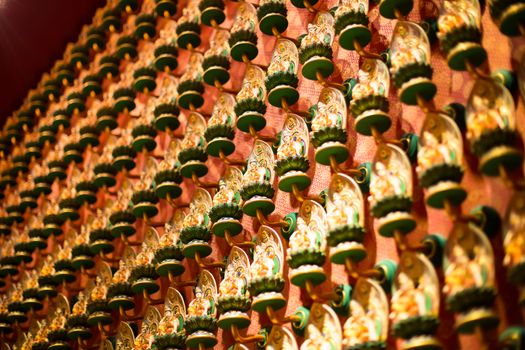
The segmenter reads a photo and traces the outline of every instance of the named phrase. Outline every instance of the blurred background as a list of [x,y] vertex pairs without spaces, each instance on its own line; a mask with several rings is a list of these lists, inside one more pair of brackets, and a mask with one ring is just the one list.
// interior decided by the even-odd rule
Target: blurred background
[[104,4],[105,0],[0,0],[0,126],[15,109],[19,108],[28,91],[36,86],[43,72],[49,71],[55,61],[61,57],[68,42],[75,41],[83,25],[90,23],[96,9]]

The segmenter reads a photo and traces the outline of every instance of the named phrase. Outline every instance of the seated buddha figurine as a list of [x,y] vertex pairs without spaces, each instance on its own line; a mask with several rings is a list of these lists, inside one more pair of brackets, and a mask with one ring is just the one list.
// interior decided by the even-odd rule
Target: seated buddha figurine
[[359,216],[360,214],[358,204],[350,197],[346,198],[344,193],[334,192],[332,201],[333,205],[332,210],[327,211],[327,222],[329,222],[331,227],[336,227],[346,225],[357,226],[359,223]]
[[[3,158],[5,159],[0,160],[0,171],[4,171],[11,167],[12,164],[11,163],[10,159],[7,159]],[[47,156],[50,157],[50,154]]]
[[180,151],[181,145],[180,140],[176,139],[171,141],[170,142],[166,151],[165,152],[164,158],[161,162],[158,167],[158,171],[171,170],[176,166],[178,158],[178,154]]
[[180,310],[178,305],[175,305],[173,309],[171,308],[165,308],[164,315],[160,321],[158,329],[160,335],[164,335],[168,334],[181,332],[183,328],[184,318]]
[[230,51],[230,46],[229,48],[228,40],[230,36],[228,31],[219,29],[217,29],[210,42],[210,48],[205,52],[204,57],[205,59],[214,56],[228,56]]
[[[209,223],[208,212],[210,208],[211,202],[207,193],[200,192],[196,192],[191,203],[189,207],[189,213],[184,218],[183,223],[183,227],[189,227],[194,226],[203,225],[207,226]],[[201,189],[200,191],[205,191]]]
[[173,234],[170,234],[166,232],[166,233],[161,236],[159,240],[159,248],[163,248],[172,246],[176,244],[175,238]]
[[254,157],[250,159],[247,165],[247,169],[243,176],[243,185],[248,185],[254,183],[268,182],[271,178],[271,172],[264,160],[258,159]]
[[162,80],[160,84],[160,90],[159,95],[156,100],[157,106],[161,104],[167,103],[171,103],[175,95],[175,98],[177,93],[176,91],[178,84],[178,79],[170,76],[165,76]]
[[353,346],[372,341],[378,341],[380,336],[380,331],[376,328],[378,328],[376,320],[378,318],[373,307],[369,307],[366,311],[360,303],[355,300],[351,300],[350,304],[351,314],[349,318],[345,323],[343,331],[344,335],[344,339],[343,342],[345,346]]
[[309,323],[307,327],[308,338],[303,343],[300,348],[302,350],[337,350],[338,348],[334,341],[337,337],[333,334],[337,331],[331,328],[332,325],[325,322],[323,322],[320,330],[318,325],[314,325],[313,323]]
[[213,306],[210,300],[206,298],[199,286],[195,287],[195,297],[190,303],[188,307],[187,312],[188,317],[205,316],[212,313],[212,308]]
[[199,53],[192,53],[189,58],[186,69],[182,76],[181,75],[180,81],[202,81],[203,72],[202,67],[203,55]]
[[332,36],[333,29],[328,28],[327,24],[322,21],[323,16],[318,16],[318,23],[309,23],[307,26],[307,33],[305,37],[301,41],[301,48],[306,48],[318,44],[331,45],[332,41],[333,35]]
[[157,47],[161,45],[170,43],[175,36],[176,36],[176,32],[177,24],[175,21],[168,21],[159,33],[159,39],[156,40],[155,43]]
[[197,116],[192,113],[189,118],[187,126],[186,125],[185,135],[182,141],[181,146],[182,149],[187,149],[199,147],[203,147],[205,143],[205,140],[203,135],[204,131],[204,127],[201,123],[196,120]]
[[142,332],[135,338],[133,350],[145,350],[149,349],[152,341],[152,336],[146,333]]
[[520,212],[512,211],[511,212],[508,219],[510,227],[505,234],[504,243],[505,254],[503,262],[505,266],[513,267],[523,262],[525,258],[525,234],[524,230],[525,224],[525,219]]
[[150,264],[154,257],[154,252],[153,245],[151,244],[145,244],[147,245],[143,245],[143,247],[141,251],[136,257],[135,262],[135,266],[141,266]]
[[120,260],[120,263],[119,268],[114,274],[112,278],[112,283],[124,283],[128,281],[130,274],[130,266],[128,266],[128,263],[123,260]]
[[100,276],[97,276],[95,285],[94,286],[90,294],[90,300],[93,301],[97,301],[106,299],[107,287],[104,282]]
[[[244,296],[245,292],[246,284],[246,280],[243,274],[244,270],[242,267],[238,267],[233,264],[229,264],[225,273],[225,276],[219,287],[219,297],[223,298],[227,297],[238,296]],[[238,271],[234,270],[237,269]]]
[[93,178],[94,174],[93,170],[94,166],[93,161],[89,161],[90,164],[85,167],[83,172],[81,172],[77,178],[72,179],[75,184],[78,184],[84,182],[88,182]]
[[89,235],[90,231],[88,225],[82,225],[80,230],[79,234],[75,236],[74,241],[74,245],[77,246],[85,244],[88,244],[89,240]]
[[[38,331],[34,333],[34,338],[33,342],[36,343],[47,343],[48,341],[48,337],[49,329],[46,325],[46,321],[44,320],[41,325]],[[30,345],[29,349],[33,348]],[[31,343],[30,341],[27,343]]]
[[327,102],[329,103],[324,103],[321,101],[318,102],[315,114],[312,120],[312,131],[318,131],[324,128],[329,127],[342,127],[343,123],[343,116],[339,113],[339,109],[335,102],[335,99],[332,99]]
[[18,285],[14,285],[9,297],[11,303],[12,302],[22,302],[24,298],[23,295],[23,289]]
[[[451,296],[466,289],[476,287],[480,287],[485,285],[488,274],[484,265],[481,261],[485,258],[479,255],[479,247],[474,247],[472,254],[467,255],[467,253],[464,248],[457,244],[452,249],[452,257],[449,259],[450,263],[445,272],[445,285],[443,289],[444,293],[448,296]],[[469,258],[469,255],[474,258]]]
[[4,295],[0,297],[0,314],[7,314],[8,312],[8,306],[9,300],[7,295]]
[[110,208],[112,212],[116,212],[125,211],[128,207],[130,198],[125,198],[128,197],[124,194],[123,196],[124,191],[121,191],[117,197],[116,201],[113,204],[111,208]]
[[203,213],[196,208],[191,208],[191,204],[190,206],[190,213],[184,218],[183,225],[184,227],[188,227],[201,225],[205,223],[205,217],[204,213]]
[[154,174],[152,172],[156,171],[154,170],[146,169],[146,171],[142,173],[140,181],[138,181],[135,185],[135,190],[138,191],[144,191],[150,189],[154,178]]
[[57,256],[57,260],[65,260],[70,259],[71,255],[71,248],[67,241],[63,244],[65,245],[58,251]]
[[338,18],[346,14],[347,13],[352,11],[364,13],[366,14],[368,9],[368,1],[366,0],[341,0],[335,12],[334,17]]
[[509,127],[508,119],[505,116],[505,109],[504,107],[500,109],[493,109],[477,111],[469,114],[467,126],[467,138],[471,140],[478,140],[485,132],[494,130],[499,129],[508,129]]
[[139,58],[137,62],[137,68],[147,67],[150,63],[154,61],[155,56],[154,54],[155,46],[153,42],[149,42],[147,41],[142,44],[141,50],[139,52]]
[[419,173],[436,165],[446,163],[457,163],[458,161],[456,151],[459,147],[455,142],[456,139],[447,132],[446,131],[441,135],[440,140],[431,132],[425,131],[423,134],[423,138],[422,147],[419,148],[417,157],[418,159],[418,164],[416,171]]
[[61,160],[63,156],[63,150],[58,147],[59,146],[57,143],[57,148],[55,149],[50,150],[47,157],[48,161],[48,162]]
[[197,0],[192,0],[187,3],[189,4],[183,8],[182,15],[178,22],[179,24],[187,22],[194,23],[199,23],[200,19],[200,11],[198,7],[198,6],[200,2]]
[[31,333],[29,333],[26,340],[23,342],[22,343],[20,347],[20,350],[31,350],[32,348],[33,341],[33,337]]
[[87,300],[86,295],[84,291],[80,291],[77,298],[77,302],[73,305],[72,311],[72,315],[77,316],[84,314],[86,311],[87,304]]
[[6,201],[7,206],[12,206],[21,204],[20,203],[20,198],[18,194],[18,193],[11,193],[7,196]]
[[284,139],[278,149],[277,155],[277,159],[285,159],[289,157],[301,156],[304,155],[306,147],[303,140],[300,135],[299,131],[294,131],[290,137],[285,140]]
[[280,263],[276,253],[273,246],[269,245],[257,245],[254,255],[254,260],[250,267],[250,279],[254,280],[267,277],[271,277],[279,273],[280,269]]
[[64,328],[66,322],[66,318],[64,313],[59,311],[54,315],[54,317],[50,324],[50,331],[56,331],[60,329]]
[[14,255],[14,241],[10,240],[9,241],[4,243],[1,248],[1,256],[10,256]]
[[32,179],[32,178],[29,174],[28,177],[28,181],[23,181],[18,184],[18,189],[19,193],[21,193],[25,191],[31,190],[33,186]]
[[59,208],[58,203],[53,203],[46,207],[45,215],[53,215],[58,213]]
[[17,232],[18,236],[18,243],[27,243],[29,240],[28,231],[27,227],[20,232]]
[[254,11],[250,11],[250,5],[241,4],[238,8],[237,14],[233,24],[230,30],[231,34],[240,31],[247,31],[254,32],[256,24],[256,14]]
[[290,236],[288,253],[289,255],[295,251],[310,249],[318,250],[321,249],[321,245],[322,237],[320,233],[312,223],[315,221],[311,221],[311,225],[308,225],[302,217],[297,217],[297,227],[293,234]]
[[96,230],[105,229],[107,225],[106,218],[101,209],[98,209],[96,214],[91,223],[91,228],[92,230]]
[[439,39],[441,39],[454,30],[463,27],[470,27],[479,28],[479,11],[474,5],[474,1],[462,0],[453,0],[451,1],[444,1],[443,4],[442,14],[438,18],[438,27],[439,29],[437,35]]
[[278,73],[296,74],[297,57],[295,53],[287,47],[286,42],[278,41],[271,61],[269,66],[267,70],[267,76],[271,76]]
[[422,42],[420,38],[408,30],[410,29],[403,25],[399,29],[400,40],[396,40],[396,44],[399,46],[392,52],[391,65],[391,72],[395,73],[396,72],[403,67],[413,63],[428,63],[430,59],[427,46]]
[[264,79],[259,79],[256,68],[253,68],[249,66],[246,71],[246,73],[242,84],[241,89],[237,95],[237,101],[241,101],[247,99],[264,100],[265,96],[265,92]]
[[370,183],[370,200],[373,205],[385,198],[392,196],[405,194],[407,190],[407,185],[399,169],[381,162],[377,162],[374,166],[374,176],[372,176]]
[[121,136],[117,138],[116,142],[115,147],[128,146],[132,143],[132,139],[131,130],[125,129],[123,129],[120,135]]
[[25,289],[34,289],[38,288],[38,274],[33,269],[33,273],[29,274],[27,279],[23,282],[24,288]]
[[50,254],[46,259],[40,271],[40,275],[43,276],[51,276],[55,274],[54,261],[54,259]]
[[399,287],[394,293],[392,297],[390,318],[394,324],[395,323],[406,319],[410,317],[414,317],[426,314],[426,306],[427,298],[420,283],[416,288],[415,281],[405,273],[401,273],[397,278]]
[[35,163],[32,168],[30,172],[33,178],[39,177],[44,175],[47,172],[44,165],[37,163]]
[[358,100],[370,96],[374,95],[378,95],[385,96],[387,93],[385,85],[389,83],[381,80],[381,76],[376,74],[376,69],[370,63],[365,62],[361,67],[358,72],[358,82],[352,89],[352,100]]
[[215,205],[227,203],[234,201],[234,197],[236,196],[237,191],[226,185],[221,187],[220,188],[218,192],[217,192],[213,198],[213,205]]
[[134,62],[136,63],[128,64],[124,69],[124,71],[121,75],[121,82],[123,87],[127,87],[131,86],[134,79],[133,75],[137,65],[138,65],[138,62]]
[[98,160],[98,162],[99,164],[104,163],[111,163],[112,161],[112,154],[109,147],[105,147],[104,150]]
[[208,122],[208,127],[219,125],[232,125],[234,121],[234,104],[229,101],[231,101],[226,94],[220,94],[213,109],[212,114]]

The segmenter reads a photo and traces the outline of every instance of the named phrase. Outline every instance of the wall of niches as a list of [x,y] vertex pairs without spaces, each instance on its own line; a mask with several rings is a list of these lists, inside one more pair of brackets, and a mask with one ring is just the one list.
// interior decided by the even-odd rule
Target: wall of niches
[[[381,137],[356,133],[352,116],[343,103],[346,122],[348,160],[337,165],[319,164],[313,144],[297,152],[302,134],[287,140],[286,111],[265,101],[265,127],[255,135],[232,128],[234,150],[227,160],[194,152],[181,157],[180,148],[203,147],[204,135],[190,116],[200,113],[209,126],[225,124],[218,112],[220,90],[235,95],[243,88],[248,96],[256,96],[262,78],[246,83],[246,71],[255,65],[266,71],[278,40],[275,36],[263,34],[255,23],[257,55],[251,60],[229,59],[229,79],[221,84],[202,84],[202,61],[191,67],[192,55],[206,53],[212,47],[218,31],[238,27],[252,30],[250,21],[237,21],[242,3],[227,0],[200,4],[212,18],[225,18],[221,24],[188,26],[181,18],[194,16],[191,2],[110,0],[65,54],[4,127],[2,170],[3,201],[0,221],[3,243],[1,250],[0,275],[3,287],[0,315],[1,343],[7,348],[131,348],[207,348],[226,349],[235,344],[238,349],[255,348],[261,329],[275,325],[267,339],[269,349],[292,348],[324,349],[316,340],[331,349],[349,346],[369,340],[369,348],[416,348],[419,340],[431,349],[442,348],[496,348],[497,337],[511,326],[523,324],[518,287],[508,282],[503,237],[496,213],[503,218],[512,195],[520,192],[519,161],[519,153],[507,148],[506,158],[495,157],[496,170],[492,177],[481,175],[477,157],[470,151],[467,137],[457,151],[464,154],[462,186],[468,197],[442,210],[427,204],[428,193],[419,183],[414,161],[407,178],[414,177],[409,223],[416,223],[414,230],[385,238],[385,220],[375,218],[365,192],[362,215],[366,256],[362,261],[332,263],[324,242],[320,244],[328,258],[320,265],[326,280],[313,289],[291,283],[290,253],[294,248],[278,225],[283,216],[302,210],[298,224],[321,221],[303,232],[327,233],[335,214],[346,210],[327,204],[328,219],[322,214],[311,220],[313,202],[304,201],[304,197],[319,200],[319,194],[328,188],[339,170],[375,160],[378,148],[409,133],[420,135],[427,115],[451,103],[466,104],[476,80],[488,81],[487,72],[499,72],[514,94],[517,135],[523,135],[524,106],[509,71],[522,69],[523,38],[502,35],[485,3],[481,8],[482,47],[487,51],[486,63],[478,50],[470,57],[470,72],[452,69],[437,40],[431,43],[430,63],[437,92],[434,97],[423,94],[425,102],[407,105],[392,81],[387,93],[391,126]],[[459,272],[448,265],[444,274],[440,256],[434,256],[438,281],[435,285],[431,267],[418,260],[425,272],[412,289],[423,289],[423,303],[440,304],[439,310],[423,311],[419,291],[404,298],[400,275],[393,290],[385,288],[392,313],[414,312],[402,308],[416,307],[421,317],[401,326],[394,324],[384,331],[389,310],[365,306],[374,324],[357,324],[357,306],[353,304],[360,341],[349,341],[348,311],[336,314],[328,308],[335,288],[342,284],[351,284],[357,296],[356,276],[367,271],[372,279],[394,278],[394,270],[373,269],[386,258],[399,263],[401,254],[416,254],[418,244],[431,233],[446,238],[464,221],[457,218],[482,204],[495,210],[468,218],[491,234],[489,243],[494,252],[494,263],[475,260],[490,245],[474,233],[473,261],[465,269],[464,287],[473,268],[495,271],[494,289],[489,282],[457,302],[465,314],[457,316],[446,307],[447,276]],[[274,138],[280,131],[295,156],[303,155],[310,161],[305,173],[312,183],[298,194],[280,189],[284,179],[274,181],[275,195],[266,200],[275,203],[275,211],[259,218],[245,207],[241,233],[230,241],[210,234],[211,198],[218,204],[217,183],[227,172],[243,176],[226,163],[253,159],[254,138]],[[399,6],[402,12],[406,3],[389,0],[370,4],[367,15],[372,36],[365,53],[342,49],[336,36],[332,45],[334,74],[307,80],[298,69],[298,102],[290,108],[310,123],[310,108],[318,102],[323,87],[331,86],[351,100],[348,79],[357,77],[368,53],[387,53],[397,21],[380,15],[380,6]],[[286,0],[287,29],[279,35],[294,42],[312,28],[319,12],[332,10],[340,1],[320,1],[310,10]],[[249,285],[254,311],[240,311],[234,322],[217,316],[217,305],[224,315],[226,301],[208,293],[235,289],[241,301],[247,299],[245,282],[259,273],[267,274],[261,286]],[[442,2],[416,1],[407,20],[420,23],[435,36],[431,19],[438,17]],[[285,305],[270,313],[257,298],[260,288],[275,281],[275,276],[283,276],[284,287],[271,295],[269,305]],[[240,279],[222,283],[230,272],[218,267],[232,251],[233,244],[240,258]],[[290,322],[301,305],[312,309],[305,336],[294,335]],[[266,258],[258,249],[280,249],[261,238],[272,229],[260,227],[263,221],[276,230],[267,239],[283,242],[282,256]],[[230,192],[223,190],[222,202],[235,203],[244,180],[235,178]],[[199,80],[200,84],[188,99],[181,87],[188,78]],[[273,166],[267,166],[260,179],[272,180]],[[400,61],[401,57],[392,51],[380,57]],[[253,271],[248,273],[243,251],[249,255]],[[159,253],[162,248],[171,261],[163,265]],[[176,317],[181,308],[188,314],[185,323]],[[223,113],[232,115],[234,104],[225,104]],[[209,171],[203,176],[191,176],[203,166]],[[464,1],[455,4],[475,8],[476,2]],[[303,244],[318,242],[305,233]],[[281,325],[284,330],[284,345],[278,340]],[[400,233],[404,226],[396,219],[394,225]],[[171,333],[167,346],[159,338]],[[390,190],[402,182],[387,181]],[[491,291],[497,291],[491,313]],[[258,248],[239,242],[255,241]],[[462,113],[456,113],[455,119],[461,125]],[[162,114],[157,108],[161,104],[168,105]],[[523,257],[523,246],[513,253]],[[215,331],[214,318],[219,318],[219,329]],[[435,332],[432,326],[437,319],[441,322]],[[168,128],[158,122],[164,115]],[[315,271],[302,277],[313,280]],[[164,45],[163,62],[158,48]],[[246,330],[232,329],[229,322]],[[274,152],[287,154],[282,146]],[[519,1],[515,11],[522,14]],[[467,130],[477,121],[469,120]],[[191,284],[199,276],[197,288]],[[504,5],[490,2],[493,8]],[[515,329],[518,338],[524,335]]]

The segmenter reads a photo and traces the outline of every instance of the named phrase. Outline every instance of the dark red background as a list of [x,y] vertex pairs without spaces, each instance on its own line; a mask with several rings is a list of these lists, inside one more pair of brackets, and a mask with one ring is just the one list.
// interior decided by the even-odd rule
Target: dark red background
[[36,86],[43,72],[49,71],[55,60],[61,58],[67,43],[75,41],[83,25],[90,23],[96,9],[104,4],[105,0],[0,0],[0,125],[15,110],[20,107],[28,91]]

